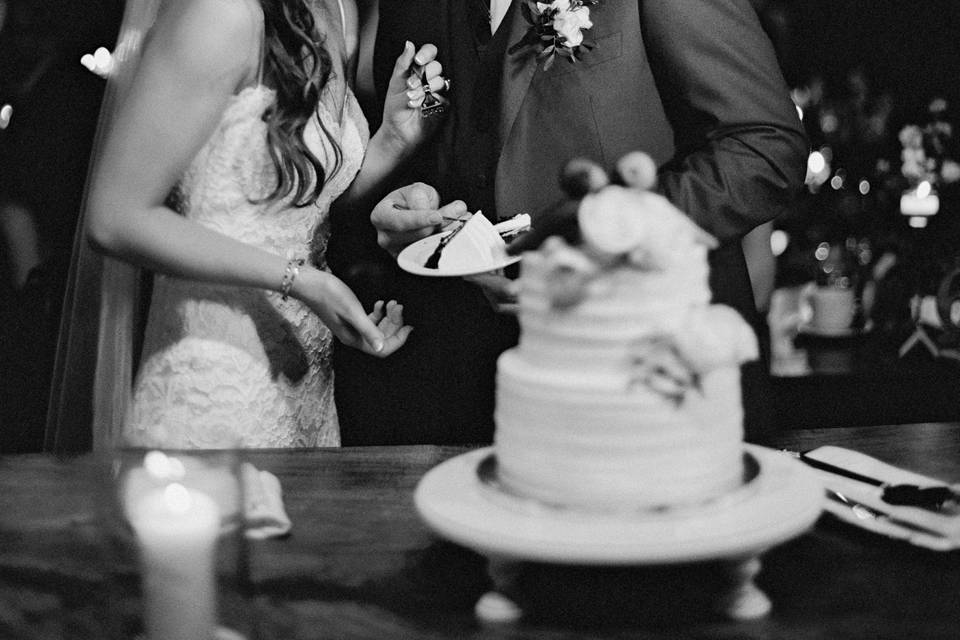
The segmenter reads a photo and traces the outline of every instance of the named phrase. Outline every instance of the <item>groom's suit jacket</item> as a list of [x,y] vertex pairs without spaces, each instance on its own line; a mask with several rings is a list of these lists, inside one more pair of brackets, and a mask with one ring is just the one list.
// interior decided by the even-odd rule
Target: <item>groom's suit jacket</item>
[[[522,50],[503,56],[498,95],[461,95],[457,89],[472,85],[455,62],[464,52],[469,3],[483,0],[380,0],[380,17],[374,67],[377,87],[383,88],[404,41],[437,43],[445,74],[453,80],[452,101],[489,101],[484,107],[497,110],[497,133],[488,165],[490,175],[456,176],[491,188],[497,217],[543,210],[560,197],[557,175],[565,160],[584,155],[608,167],[629,150],[648,151],[661,166],[658,189],[722,243],[711,257],[711,282],[715,300],[732,305],[750,318],[755,312],[740,238],[755,226],[778,215],[804,183],[807,142],[769,40],[748,0],[602,0],[591,8],[592,27],[583,33],[596,44],[575,65],[558,58],[548,70],[535,59],[536,50]],[[458,376],[489,377],[478,414],[492,408],[495,355],[512,340],[482,339],[465,347],[465,331],[485,333],[494,321],[465,321],[463,307],[446,313],[445,300],[472,296],[478,306],[486,302],[466,285],[432,280],[401,289],[417,339],[396,354],[409,364],[383,384],[391,385],[422,365],[424,376],[441,373],[446,388],[433,399],[442,404],[448,393],[460,388],[459,402],[475,391],[476,380],[457,381]],[[438,156],[425,151],[422,166],[413,166],[407,178],[442,185],[443,201],[466,196],[444,177],[456,159],[444,154],[471,154],[469,147],[452,148],[449,130],[437,139]],[[529,26],[515,6],[504,20],[508,47],[520,40]],[[446,375],[444,363],[455,357],[473,359],[474,368]],[[464,440],[488,439],[492,424],[488,415],[484,426],[476,426]],[[337,385],[349,396],[350,365],[338,372]],[[344,400],[344,443],[351,443],[349,398]],[[418,311],[417,290],[428,290],[429,303]],[[438,410],[450,420],[458,420],[457,408]],[[429,377],[414,385],[422,397]],[[469,351],[439,347],[446,340]],[[441,335],[451,323],[457,329],[445,337]],[[457,440],[448,433],[434,440]],[[389,420],[386,407],[376,415]],[[376,366],[390,368],[392,358]]]
[[[663,165],[659,189],[684,212],[730,247],[714,255],[715,297],[746,312],[753,308],[738,240],[753,227],[777,216],[803,183],[807,150],[805,135],[777,63],[773,48],[748,0],[602,0],[591,8],[592,27],[583,33],[597,44],[574,65],[560,58],[545,72],[529,50],[504,57],[501,96],[489,96],[489,108],[498,108],[501,146],[494,181],[498,214],[505,216],[524,211],[536,212],[558,199],[557,174],[562,163],[573,156],[588,156],[608,167],[626,152],[643,149]],[[439,43],[441,62],[449,62],[457,22],[464,19],[467,0],[381,0],[379,67],[387,73],[404,40]],[[528,26],[519,10],[507,16],[511,44],[519,41]],[[457,84],[457,69],[448,65],[445,71]]]

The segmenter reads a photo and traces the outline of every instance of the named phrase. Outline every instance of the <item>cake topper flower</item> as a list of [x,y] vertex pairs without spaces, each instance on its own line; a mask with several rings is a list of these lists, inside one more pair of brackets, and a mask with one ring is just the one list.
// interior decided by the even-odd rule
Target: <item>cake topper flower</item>
[[584,38],[583,31],[592,27],[589,5],[597,5],[600,0],[553,0],[548,3],[526,0],[521,6],[522,14],[530,26],[521,40],[510,47],[508,53],[512,54],[527,47],[533,47],[539,50],[536,57],[538,62],[543,62],[545,71],[550,68],[557,56],[566,58],[571,62],[576,62],[583,51],[594,47],[595,43]]
[[597,264],[568,244],[562,238],[554,236],[547,239],[542,246],[542,256],[533,260],[541,260],[545,271],[544,281],[545,287],[545,294],[552,307],[559,309],[574,307],[586,297],[588,288],[600,270]]

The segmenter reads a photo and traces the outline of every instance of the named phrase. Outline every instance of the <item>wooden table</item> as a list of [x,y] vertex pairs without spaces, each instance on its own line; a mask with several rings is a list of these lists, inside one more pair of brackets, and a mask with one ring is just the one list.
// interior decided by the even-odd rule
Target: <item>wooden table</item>
[[[254,591],[251,603],[263,638],[369,638],[373,639],[506,638],[778,638],[801,639],[879,638],[919,640],[960,637],[960,554],[924,551],[822,518],[812,531],[767,553],[758,582],[774,602],[773,612],[762,620],[734,623],[706,614],[703,604],[716,574],[709,563],[689,566],[606,569],[528,565],[520,580],[531,600],[529,619],[512,628],[482,627],[474,619],[473,604],[488,587],[483,558],[434,537],[419,521],[411,503],[415,485],[427,470],[465,448],[422,446],[301,451],[250,451],[248,460],[280,477],[294,530],[288,538],[254,542],[249,552]],[[61,462],[42,454],[0,458],[0,638],[82,638],[103,636],[99,625],[106,610],[136,606],[135,585],[123,600],[104,586],[111,571],[98,549],[95,472],[99,463],[89,456]],[[778,435],[774,445],[804,450],[827,443],[850,447],[908,468],[951,481],[960,481],[960,422],[910,425],[797,430]]]

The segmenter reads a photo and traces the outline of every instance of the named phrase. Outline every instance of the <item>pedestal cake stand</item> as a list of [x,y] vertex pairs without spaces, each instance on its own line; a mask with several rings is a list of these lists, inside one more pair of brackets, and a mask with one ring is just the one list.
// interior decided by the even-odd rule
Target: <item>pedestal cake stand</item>
[[576,565],[617,566],[667,565],[722,560],[730,569],[730,588],[716,603],[717,612],[733,619],[760,618],[772,608],[769,599],[754,583],[763,552],[806,531],[821,514],[823,487],[814,474],[800,463],[775,450],[747,444],[744,448],[744,482],[735,490],[701,504],[683,508],[614,513],[587,511],[545,504],[510,492],[497,481],[495,448],[487,447],[454,457],[434,467],[420,480],[414,497],[419,516],[437,535],[486,555],[494,589],[477,600],[476,613],[481,622],[509,622],[519,619],[524,612],[511,596],[516,567],[523,561]]

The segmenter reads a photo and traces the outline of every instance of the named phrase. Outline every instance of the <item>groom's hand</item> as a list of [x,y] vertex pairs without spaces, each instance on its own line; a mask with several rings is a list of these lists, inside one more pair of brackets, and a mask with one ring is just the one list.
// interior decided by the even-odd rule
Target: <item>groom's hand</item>
[[479,286],[493,309],[498,313],[515,315],[520,311],[517,298],[519,291],[519,282],[508,278],[503,275],[503,269],[497,271],[463,277],[464,280]]
[[377,239],[379,246],[395,257],[405,247],[413,242],[438,232],[447,219],[461,218],[466,212],[466,204],[458,200],[440,207],[439,195],[434,188],[423,183],[414,183],[392,191],[377,204],[371,213],[371,222],[377,231]]

